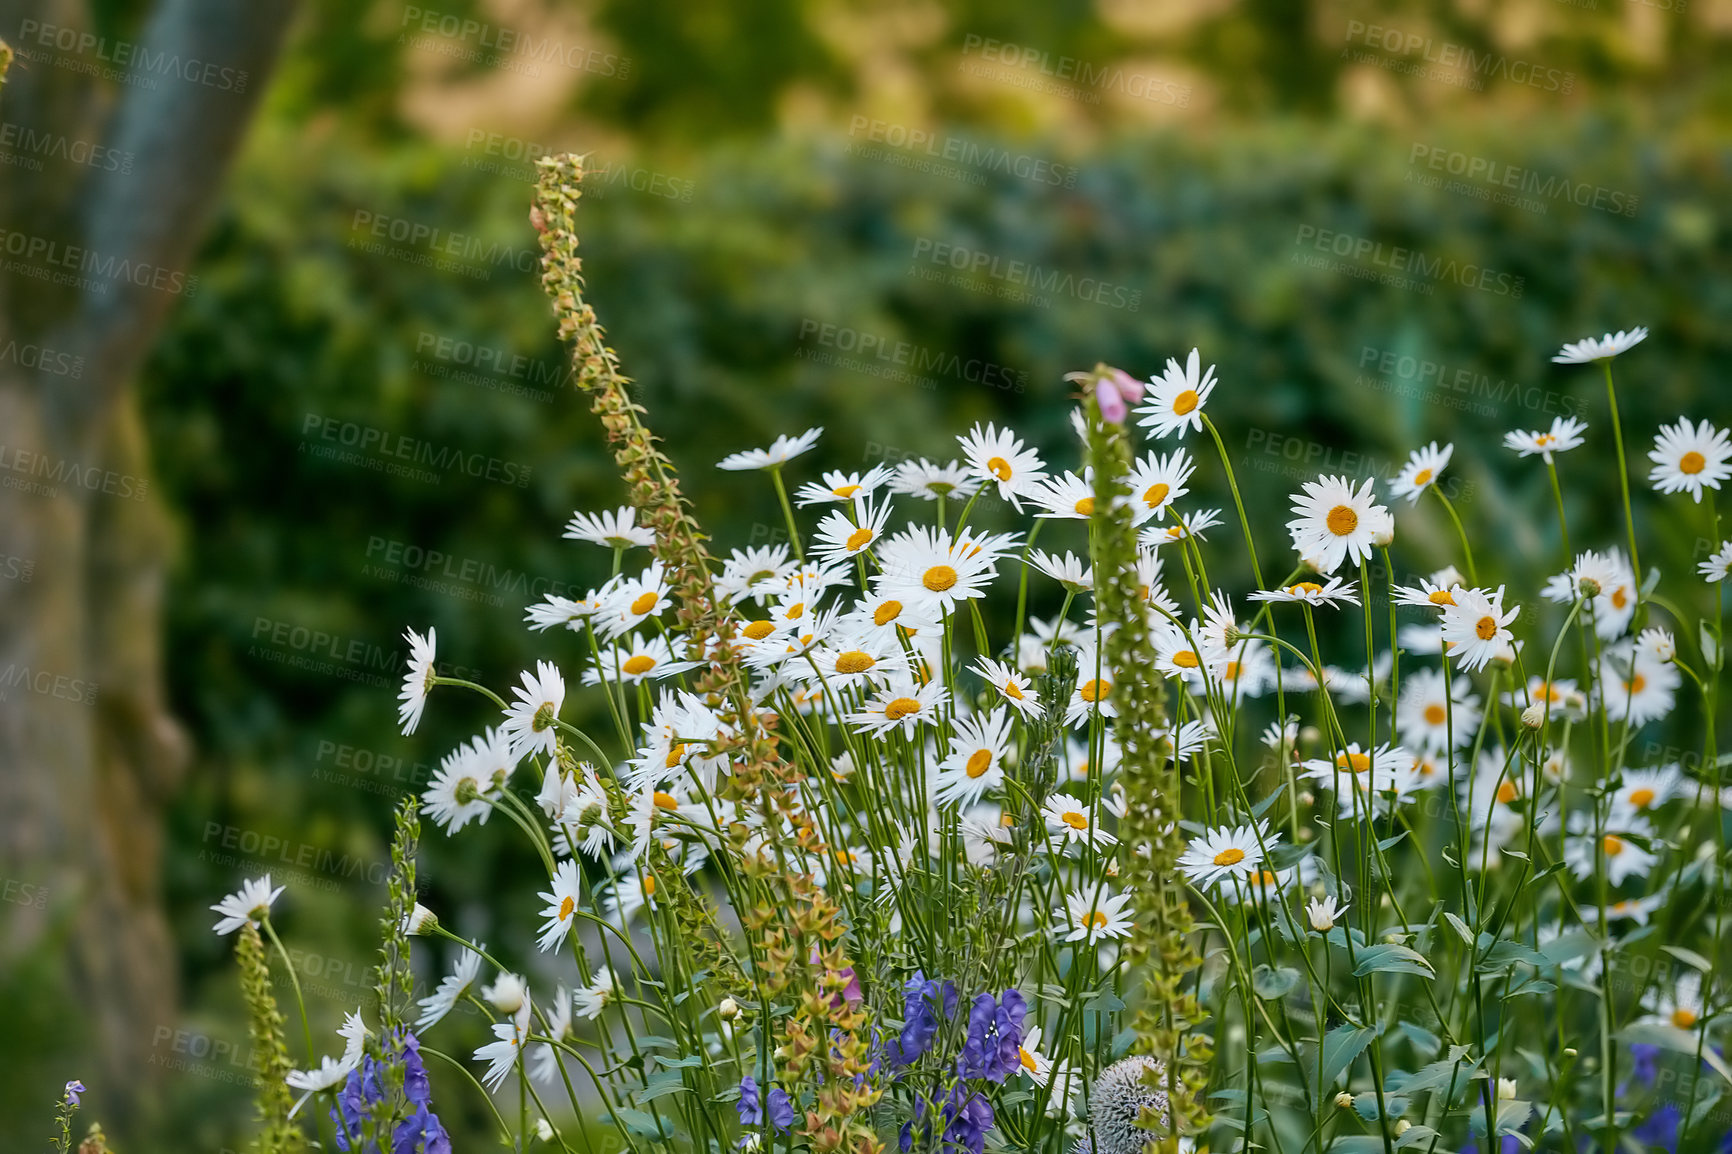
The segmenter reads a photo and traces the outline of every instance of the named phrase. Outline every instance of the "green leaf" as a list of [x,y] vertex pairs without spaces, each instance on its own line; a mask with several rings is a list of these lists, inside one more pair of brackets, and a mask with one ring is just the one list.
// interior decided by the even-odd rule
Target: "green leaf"
[[1712,968],[1712,963],[1700,954],[1683,947],[1662,944],[1661,949],[1703,973],[1708,973]]
[[1099,993],[1087,1002],[1083,1008],[1085,1012],[1106,1013],[1115,1013],[1122,1010],[1126,1007],[1126,1003],[1115,994],[1108,990]]
[[1376,1029],[1371,1027],[1355,1027],[1344,1024],[1330,1031],[1322,1041],[1322,1082],[1325,1086],[1333,1084],[1351,1065],[1378,1035]]
[[[1378,1121],[1384,1114],[1379,1108],[1377,1092],[1368,1090],[1353,1097],[1353,1108],[1361,1119],[1368,1122]],[[1384,1104],[1388,1117],[1399,1118],[1406,1110],[1408,1104],[1406,1098],[1396,1097],[1386,1097]]]
[[1384,943],[1364,949],[1360,954],[1353,976],[1361,977],[1378,972],[1410,973],[1429,978],[1436,976],[1429,962],[1418,952],[1406,946],[1392,943]]
[[613,1116],[619,1120],[631,1133],[647,1137],[658,1137],[661,1132],[659,1125],[651,1115],[645,1112],[628,1107],[616,1107],[613,1111]]
[[653,1076],[647,1083],[634,1094],[634,1098],[640,1105],[644,1105],[662,1097],[690,1090],[678,1074]]
[[1585,931],[1575,930],[1561,935],[1545,945],[1539,951],[1548,965],[1558,965],[1592,953],[1598,946],[1598,939]]
[[1394,836],[1386,839],[1378,840],[1377,845],[1380,851],[1386,851],[1397,845],[1408,837],[1408,831],[1404,830]]
[[1457,933],[1464,943],[1471,949],[1475,946],[1475,937],[1466,924],[1454,913],[1445,912],[1443,916]]
[[1253,973],[1253,989],[1257,997],[1266,1000],[1277,1000],[1285,996],[1298,984],[1301,976],[1298,970],[1290,967],[1273,968],[1265,964],[1258,964]]
[[1416,1050],[1428,1056],[1436,1054],[1441,1048],[1441,1040],[1436,1034],[1414,1023],[1403,1020],[1397,1023],[1397,1027],[1414,1046]]
[[1391,1073],[1385,1083],[1386,1092],[1410,1096],[1423,1092],[1448,1091],[1453,1082],[1454,1092],[1449,1095],[1454,1100],[1476,1076],[1479,1059],[1467,1060],[1468,1046],[1451,1046],[1445,1057],[1427,1065],[1411,1075],[1398,1071]]
[[1497,942],[1485,955],[1484,965],[1498,971],[1505,970],[1517,962],[1537,967],[1548,965],[1548,959],[1537,951],[1522,943],[1507,938]]
[[1420,1124],[1415,1124],[1402,1134],[1396,1138],[1394,1145],[1397,1150],[1422,1143],[1430,1143],[1438,1134],[1433,1128]]

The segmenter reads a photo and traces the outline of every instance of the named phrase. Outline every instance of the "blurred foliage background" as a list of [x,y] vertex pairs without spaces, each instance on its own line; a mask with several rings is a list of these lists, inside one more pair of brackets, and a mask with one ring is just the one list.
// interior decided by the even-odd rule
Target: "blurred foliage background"
[[[1731,0],[1437,0],[1384,4],[1256,0],[1069,0],[1065,3],[829,0],[308,2],[199,262],[202,291],[179,306],[142,382],[158,483],[177,519],[167,632],[172,701],[196,739],[195,773],[171,811],[165,899],[183,955],[181,1018],[156,1029],[149,1108],[120,1137],[127,1152],[239,1149],[249,1129],[246,1042],[227,941],[209,933],[208,903],[265,868],[291,887],[281,917],[316,1014],[328,1027],[367,996],[390,807],[487,718],[461,697],[436,704],[416,737],[399,737],[393,707],[405,626],[438,628],[440,657],[501,688],[537,656],[578,657],[520,625],[524,605],[605,579],[607,558],[559,538],[571,510],[613,507],[623,496],[553,337],[533,265],[528,155],[556,148],[593,152],[602,171],[583,210],[591,296],[708,526],[722,548],[769,540],[761,478],[712,471],[720,456],[817,423],[829,432],[796,473],[953,453],[952,435],[979,418],[1012,423],[1066,466],[1076,462],[1061,374],[1105,359],[1145,376],[1197,345],[1222,380],[1211,406],[1274,554],[1286,493],[1321,467],[1370,475],[1432,438],[1456,441],[1461,510],[1494,569],[1549,572],[1559,549],[1543,474],[1497,446],[1504,432],[1574,413],[1605,429],[1599,376],[1548,361],[1564,340],[1645,323],[1654,335],[1619,366],[1636,458],[1661,419],[1729,417]],[[61,1082],[78,1074],[93,1045],[78,1000],[49,960],[13,969],[1,994],[0,1145],[32,1149]],[[422,899],[467,932],[527,957],[536,866],[490,828],[455,847],[428,831]],[[429,483],[320,457],[328,420],[478,453],[528,472],[522,485],[445,471]],[[1108,304],[1060,290],[1018,303],[985,271],[923,280],[941,244],[1121,287]],[[1609,456],[1590,446],[1564,462],[1578,544],[1611,542],[1617,487]],[[942,368],[910,380],[846,350],[860,335],[998,369],[1023,387],[999,388]],[[1705,520],[1637,485],[1641,518],[1669,543],[1651,561],[1671,573],[1691,564]],[[1446,277],[1379,284],[1397,247],[1492,271],[1489,290]],[[1400,555],[1417,572],[1436,564],[1449,526],[1424,508]],[[481,1108],[453,1083],[440,1110],[464,1149],[482,1148]],[[562,63],[498,47],[501,32],[561,46]],[[1402,376],[1402,357],[1446,366],[1436,377]],[[1347,257],[1314,247],[1329,232],[1350,237]],[[477,21],[478,34],[441,33],[444,17]],[[1527,191],[1494,183],[1531,172]]]

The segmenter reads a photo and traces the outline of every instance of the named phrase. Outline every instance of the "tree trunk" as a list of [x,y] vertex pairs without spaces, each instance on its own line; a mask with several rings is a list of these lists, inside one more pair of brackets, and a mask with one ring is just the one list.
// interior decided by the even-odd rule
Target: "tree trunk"
[[162,672],[161,610],[170,524],[150,485],[147,443],[132,380],[171,308],[181,300],[199,234],[288,30],[294,0],[162,0],[140,35],[137,60],[197,60],[231,70],[225,80],[135,63],[130,84],[107,84],[86,74],[91,63],[112,64],[101,49],[63,50],[43,26],[87,29],[91,18],[75,0],[0,0],[0,34],[16,37],[17,58],[0,96],[6,121],[23,130],[131,155],[127,172],[54,160],[0,181],[0,498],[0,875],[39,888],[48,900],[7,906],[0,962],[46,948],[65,950],[73,993],[101,1056],[100,1091],[110,1117],[149,1099],[155,1031],[175,1024],[176,962],[161,899],[162,813],[188,763],[187,741],[167,709]]

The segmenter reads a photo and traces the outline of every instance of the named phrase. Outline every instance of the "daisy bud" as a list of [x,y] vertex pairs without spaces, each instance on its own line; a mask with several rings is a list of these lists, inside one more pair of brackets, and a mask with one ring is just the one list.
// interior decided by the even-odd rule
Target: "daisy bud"
[[1521,715],[1521,723],[1526,729],[1537,730],[1543,726],[1546,718],[1546,708],[1541,704],[1533,704],[1525,708]]
[[522,1006],[528,991],[525,981],[515,974],[502,973],[493,984],[482,991],[483,997],[498,1010],[507,1014],[515,1014]]
[[732,997],[726,997],[718,1004],[718,1015],[725,1021],[731,1021],[739,1015],[740,1011],[737,1003]]
[[1516,1081],[1512,1078],[1499,1078],[1497,1085],[1498,1099],[1507,1101],[1515,1099],[1517,1090]]
[[1338,1108],[1349,1109],[1353,1107],[1353,1095],[1343,1090],[1335,1096],[1334,1103]]
[[1315,745],[1321,738],[1321,734],[1319,729],[1314,726],[1304,726],[1299,733],[1299,738],[1302,745]]
[[1573,1047],[1566,1047],[1562,1052],[1562,1056],[1569,1060],[1574,1060],[1578,1055],[1577,1049]]
[[1372,534],[1372,544],[1377,547],[1383,548],[1392,544],[1395,537],[1395,530],[1393,518],[1389,518]]
[[1405,1119],[1400,1119],[1395,1124],[1393,1130],[1394,1134],[1399,1137],[1408,1131],[1412,1127],[1412,1123]]
[[536,1126],[536,1134],[538,1139],[543,1142],[549,1142],[553,1140],[555,1132],[547,1119],[544,1117],[538,1119]]
[[412,936],[430,933],[438,926],[438,918],[430,909],[417,902],[410,913],[404,916],[404,933]]

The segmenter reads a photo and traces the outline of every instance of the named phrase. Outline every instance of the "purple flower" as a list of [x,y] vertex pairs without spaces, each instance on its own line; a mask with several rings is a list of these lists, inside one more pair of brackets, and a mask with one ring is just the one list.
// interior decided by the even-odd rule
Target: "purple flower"
[[995,1125],[995,1117],[990,1104],[984,1095],[959,1084],[952,1090],[943,1112],[946,1123],[944,1135],[946,1149],[964,1149],[973,1154],[982,1154],[987,1132]]
[[959,1074],[966,1078],[985,1078],[1000,1085],[1020,1067],[1020,1051],[1027,1006],[1019,992],[1013,989],[1004,992],[1001,1000],[983,992],[975,998],[970,1009],[968,1030],[959,1064]]
[[[383,1062],[368,1054],[349,1075],[330,1113],[336,1129],[336,1146],[343,1151],[351,1151],[360,1140],[364,1122],[372,1107],[387,1098],[383,1074],[392,1066],[403,1068],[403,1096],[415,1106],[415,1111],[396,1126],[391,1136],[390,1154],[451,1154],[451,1141],[437,1116],[431,1110],[431,1086],[419,1053],[419,1042],[414,1034],[406,1030],[398,1037],[384,1041],[388,1060]],[[370,1142],[360,1154],[380,1154],[378,1146]]]
[[75,1108],[81,1104],[80,1095],[87,1090],[81,1081],[75,1079],[66,1083],[64,1089],[65,1096]]
[[1678,1143],[1678,1132],[1681,1114],[1677,1107],[1668,1102],[1661,1105],[1642,1123],[1630,1132],[1631,1137],[1637,1140],[1643,1148],[1659,1145],[1669,1152],[1675,1151]]
[[767,1095],[768,1117],[778,1133],[785,1133],[792,1127],[795,1115],[790,1098],[786,1091],[779,1087],[772,1087]]
[[767,1103],[769,1120],[779,1133],[786,1133],[794,1122],[794,1111],[790,1097],[783,1088],[773,1086],[766,1095],[761,1095],[758,1085],[752,1076],[746,1075],[740,1081],[740,1096],[737,1106],[741,1126],[762,1126],[765,1116],[765,1107]]
[[901,1066],[911,1065],[929,1050],[941,1024],[954,1016],[958,994],[953,982],[926,979],[922,971],[917,970],[904,986],[904,1025],[899,1037],[889,1048],[892,1060]]

